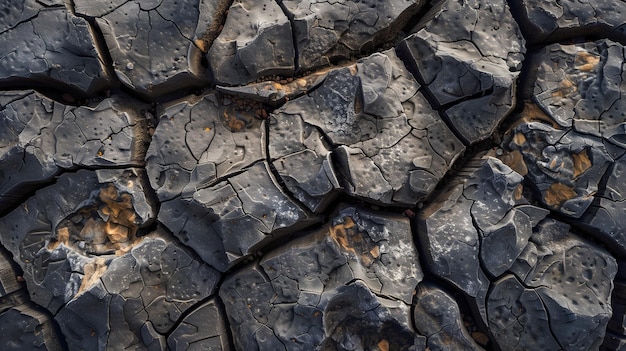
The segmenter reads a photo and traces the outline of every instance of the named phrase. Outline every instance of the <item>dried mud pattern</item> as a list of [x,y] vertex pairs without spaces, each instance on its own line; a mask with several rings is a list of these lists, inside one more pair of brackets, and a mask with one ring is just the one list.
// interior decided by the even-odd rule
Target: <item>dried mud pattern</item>
[[614,350],[626,347],[626,291],[623,181],[624,145],[624,73],[623,2],[480,0],[459,1],[177,0],[150,1],[128,0],[9,0],[0,7],[0,137],[0,348],[10,350],[145,350],[522,350],[531,349]]

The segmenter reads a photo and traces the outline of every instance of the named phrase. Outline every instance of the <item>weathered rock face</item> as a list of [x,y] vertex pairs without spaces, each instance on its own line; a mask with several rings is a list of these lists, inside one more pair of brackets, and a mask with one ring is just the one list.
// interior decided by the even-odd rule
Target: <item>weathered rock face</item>
[[624,1],[448,0],[158,0],[10,0],[0,3],[0,349],[5,350],[530,350],[616,350],[626,348],[626,219],[624,174],[626,141]]
[[259,263],[247,267],[225,280],[220,291],[234,332],[241,337],[235,339],[235,346],[240,349],[255,349],[260,347],[296,349],[311,349],[316,347],[345,349],[354,344],[361,349],[370,349],[386,342],[391,349],[423,349],[424,338],[415,335],[411,327],[409,311],[412,291],[422,277],[416,250],[411,244],[411,232],[408,219],[397,216],[388,216],[347,206],[336,215],[330,225],[294,241],[290,245],[264,257]]

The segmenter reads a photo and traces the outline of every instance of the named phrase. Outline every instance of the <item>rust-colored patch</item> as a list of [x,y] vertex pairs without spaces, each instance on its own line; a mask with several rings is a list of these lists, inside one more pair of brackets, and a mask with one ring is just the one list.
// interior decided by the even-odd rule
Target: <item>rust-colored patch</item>
[[[127,193],[119,193],[118,189],[112,183],[102,187],[98,193],[95,203],[91,206],[80,209],[73,215],[60,223],[54,235],[47,246],[48,250],[55,250],[61,243],[83,254],[112,254],[121,255],[129,251],[141,239],[136,236],[139,227],[136,222],[137,218],[131,195]],[[127,186],[133,187],[132,180]]]
[[549,123],[554,129],[559,129],[559,125],[537,105],[530,101],[525,101],[523,110],[520,112],[521,118],[510,128],[512,129],[516,127],[521,123],[542,122]]
[[521,133],[516,133],[513,137],[513,141],[516,145],[521,146],[526,142],[526,137]]
[[575,60],[576,69],[585,72],[589,72],[595,70],[597,66],[600,61],[600,57],[585,51],[580,51],[576,53]]
[[556,89],[552,91],[551,96],[553,97],[557,97],[561,98],[569,96],[576,92],[577,88],[577,86],[570,80],[566,77],[559,83],[559,87]]
[[389,351],[389,342],[385,339],[383,339],[378,342],[377,346],[380,351]]
[[81,294],[97,282],[98,279],[104,274],[108,267],[106,263],[105,259],[98,257],[88,263],[83,267],[84,275],[81,284],[78,291],[74,297],[75,297]]
[[544,196],[544,200],[547,205],[553,207],[558,207],[564,202],[571,199],[576,197],[577,195],[573,188],[564,184],[560,183],[553,183],[546,192]]
[[472,332],[471,335],[472,338],[479,344],[484,346],[488,344],[489,342],[489,337],[485,334],[481,332]]
[[352,65],[348,66],[349,71],[352,76],[354,76],[358,73],[357,66],[355,65]]
[[587,153],[586,148],[579,153],[571,155],[573,160],[574,166],[574,170],[573,175],[575,179],[591,168],[592,164]]
[[514,194],[514,199],[517,201],[521,200],[523,196],[523,185],[519,183],[515,190],[513,196]]
[[367,233],[359,231],[354,221],[351,217],[347,216],[343,218],[343,222],[329,228],[329,234],[339,245],[342,249],[355,255],[366,266],[370,266],[380,255],[380,248],[371,239]]
[[53,250],[57,248],[60,244],[68,245],[68,241],[70,236],[69,228],[65,227],[61,227],[56,230],[56,237],[52,238],[47,246],[48,251],[49,250]]
[[207,43],[208,42],[202,39],[196,39],[195,41],[194,39],[194,43],[203,53],[207,53],[208,52]]
[[522,154],[518,149],[513,151],[505,154],[499,157],[502,162],[521,175],[524,176],[528,174],[528,169],[523,158]]

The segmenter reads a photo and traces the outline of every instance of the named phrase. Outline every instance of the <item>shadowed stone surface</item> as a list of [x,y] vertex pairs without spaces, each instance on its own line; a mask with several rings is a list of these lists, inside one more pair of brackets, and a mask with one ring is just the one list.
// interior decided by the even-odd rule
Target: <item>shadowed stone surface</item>
[[[3,12],[0,18],[0,45],[3,49],[0,58],[0,87],[14,89],[21,86],[38,85],[38,82],[61,86],[70,92],[84,96],[101,92],[111,85],[101,60],[98,55],[89,26],[86,20],[75,16],[67,10],[61,1],[45,3],[34,0],[8,0],[2,4]],[[66,99],[74,101],[72,95],[65,95]]]
[[625,105],[624,1],[424,0],[7,0],[0,7],[0,350],[318,350],[322,351],[459,350],[618,350],[626,346],[626,253],[623,184]]

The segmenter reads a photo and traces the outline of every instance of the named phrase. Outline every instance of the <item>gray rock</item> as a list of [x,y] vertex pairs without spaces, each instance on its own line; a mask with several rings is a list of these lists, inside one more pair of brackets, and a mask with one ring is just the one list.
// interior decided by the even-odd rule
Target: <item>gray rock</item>
[[209,187],[199,189],[191,195],[177,198],[163,203],[157,219],[168,227],[182,242],[194,248],[205,261],[220,271],[225,271],[247,256],[255,254],[258,248],[286,233],[307,226],[317,218],[301,207],[285,194],[274,179],[266,162],[259,162],[242,172]]
[[416,301],[413,313],[413,320],[418,331],[427,337],[427,347],[431,350],[482,350],[471,337],[463,324],[459,307],[453,296],[440,289],[436,285],[425,282],[421,282],[417,289]]
[[626,86],[626,78],[622,73],[626,55],[623,46],[607,40],[574,45],[565,45],[553,44],[537,53],[539,61],[533,99],[560,127],[571,128],[577,132],[606,139],[623,148],[626,147],[625,131],[623,125],[626,120],[622,113],[626,106],[626,102],[622,101],[623,91]]
[[626,10],[626,3],[622,0],[615,1],[603,0],[591,2],[583,1],[572,1],[565,2],[529,0],[518,0],[516,5],[527,34],[532,40],[537,42],[554,41],[567,37],[590,35],[609,36],[625,40],[626,22],[623,15]]
[[[305,96],[290,101],[274,112],[276,129],[270,124],[270,157],[275,158],[303,150],[301,137],[283,132],[281,123],[299,125],[298,117],[302,120],[305,134],[314,127],[323,133],[337,157],[336,172],[342,174],[346,181],[342,186],[348,194],[376,203],[399,205],[412,205],[427,197],[464,148],[419,92],[419,86],[392,50],[360,59],[356,65],[330,71],[322,84]],[[320,174],[315,169],[312,174]]]
[[623,180],[622,176],[626,176],[625,172],[626,158],[622,157],[612,164],[605,175],[606,183],[596,194],[597,198],[589,207],[585,213],[581,218],[581,224],[585,227],[598,239],[609,244],[611,248],[620,252],[626,253],[626,218],[626,214],[623,203],[626,198],[626,185]]
[[318,129],[304,122],[302,117],[296,115],[281,114],[271,116],[269,122],[269,139],[268,152],[273,160],[273,165],[292,195],[314,212],[322,212],[334,199],[340,186],[332,164],[330,148],[324,141]]
[[333,2],[314,0],[280,0],[279,2],[292,22],[296,47],[298,69],[301,73],[321,66],[327,66],[336,60],[349,58],[365,51],[371,50],[380,44],[394,40],[396,35],[417,12],[422,8],[424,1],[419,0],[405,1],[350,1],[342,0]]
[[2,93],[0,100],[0,160],[3,164],[0,174],[0,198],[10,200],[32,189],[34,184],[46,182],[63,169],[69,169],[79,166],[99,167],[112,166],[138,166],[143,163],[146,122],[140,115],[137,105],[127,99],[117,97],[104,100],[94,106],[74,107],[55,102],[32,91],[12,91]]
[[0,47],[5,48],[0,58],[0,87],[14,89],[20,86],[36,86],[45,85],[66,90],[66,99],[73,100],[74,96],[83,97],[96,94],[112,85],[99,58],[89,25],[85,19],[77,17],[68,11],[62,3],[46,6],[35,0],[8,0],[3,6],[3,14],[0,23]]
[[156,190],[159,200],[164,201],[180,195],[190,196],[198,189],[212,184],[221,179],[237,173],[263,158],[264,130],[261,126],[261,122],[254,117],[254,112],[238,108],[235,104],[220,106],[217,96],[209,94],[199,98],[191,98],[173,103],[165,109],[161,116],[146,155],[146,167],[152,187]]
[[226,279],[220,290],[233,333],[239,337],[234,340],[236,349],[252,349],[265,346],[280,349],[310,349],[320,345],[340,349],[352,348],[362,350],[372,349],[375,345],[388,345],[388,349],[422,349],[425,340],[411,331],[409,309],[413,290],[422,277],[415,248],[412,244],[408,220],[398,216],[389,216],[349,207],[339,212],[330,225],[267,254],[259,264],[237,272]]
[[533,119],[534,115],[530,107],[521,114],[529,117],[512,128],[505,139],[504,144],[508,150],[516,151],[521,155],[519,167],[526,170],[524,175],[536,189],[540,196],[539,200],[548,208],[574,218],[580,218],[593,201],[593,196],[598,190],[601,179],[614,159],[622,155],[625,151],[615,147],[599,138],[551,125],[549,117],[545,117],[548,123],[538,119]]
[[403,40],[398,47],[399,53],[411,66],[413,70],[432,95],[455,131],[463,137],[465,143],[471,144],[489,137],[514,106],[515,83],[525,51],[525,42],[506,2],[502,0],[440,1],[422,20],[415,28],[416,33]]
[[44,313],[39,311],[38,307],[32,304],[22,304],[6,311],[0,312],[0,344],[4,350],[10,351],[29,350],[36,350],[59,351],[63,350],[62,337],[54,330],[54,322]]
[[[530,342],[537,346],[554,345],[555,341],[563,349],[585,350],[598,348],[603,341],[607,323],[612,313],[610,299],[617,267],[615,259],[605,250],[572,234],[569,225],[550,219],[542,222],[530,239],[536,248],[532,254],[533,265],[524,272],[524,262],[518,270],[524,274],[516,274],[521,281],[511,276],[501,281],[502,287],[494,289],[488,300],[500,314],[493,314],[494,329],[501,329],[502,333],[497,341],[502,346]],[[545,329],[534,331],[538,323],[545,323],[546,316],[550,326],[550,335],[545,334]],[[536,340],[523,340],[528,338],[520,330],[528,331]],[[517,301],[518,295],[526,298]],[[508,326],[515,318],[517,322]]]
[[563,349],[555,338],[550,327],[550,315],[541,297],[535,289],[529,289],[524,287],[521,282],[511,275],[507,275],[494,283],[487,302],[489,321],[489,327],[496,343],[503,350],[552,350]]
[[54,185],[41,190],[23,204],[0,220],[0,239],[4,247],[11,251],[15,260],[22,268],[31,299],[54,314],[70,301],[74,299],[100,278],[116,257],[125,255],[144,240],[139,235],[153,222],[156,212],[155,205],[145,193],[147,182],[145,173],[138,169],[119,170],[79,171],[75,173],[62,175]]
[[456,179],[429,205],[422,210],[417,218],[418,236],[427,254],[426,259],[432,272],[438,276],[452,283],[474,300],[482,318],[486,322],[485,299],[489,285],[487,274],[499,276],[512,266],[517,258],[523,251],[532,233],[533,228],[546,215],[548,211],[528,205],[522,195],[521,186],[522,177],[500,161],[494,158],[471,161],[463,170],[460,177]]
[[[93,17],[104,37],[106,48],[113,61],[113,67],[118,79],[125,85],[148,98],[155,98],[182,89],[197,88],[208,83],[208,75],[201,62],[203,43],[194,41],[199,15],[199,0],[189,0],[154,2],[122,1],[117,0],[95,4],[88,0],[75,0],[76,15]],[[207,24],[202,24],[202,30],[204,31]]]
[[195,308],[192,312],[182,319],[180,323],[172,332],[168,337],[168,345],[171,350],[194,350],[198,348],[205,350],[231,350],[227,336],[227,327],[224,312],[219,308],[217,303],[212,299]]
[[287,76],[293,74],[295,67],[294,59],[295,55],[291,24],[279,5],[273,0],[235,0],[228,11],[228,16],[221,32],[214,42],[207,55],[209,63],[215,80],[218,84],[229,85],[239,85],[249,83],[257,79],[277,75]]

